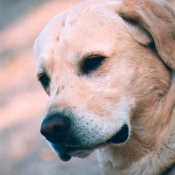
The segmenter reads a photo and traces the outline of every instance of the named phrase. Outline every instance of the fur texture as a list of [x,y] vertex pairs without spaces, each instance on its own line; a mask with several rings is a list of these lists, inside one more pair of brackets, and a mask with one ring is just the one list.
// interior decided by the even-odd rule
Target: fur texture
[[[98,150],[98,155],[103,171],[103,175],[160,175],[164,173],[168,175],[175,174],[173,167],[175,163],[175,70],[175,13],[168,3],[163,0],[88,0],[56,16],[45,28],[35,42],[35,53],[38,67],[37,72],[39,79],[44,75],[49,79],[47,87],[44,87],[50,98],[45,113],[44,120],[49,118],[50,114],[55,112],[64,114],[71,122],[71,125],[64,141],[60,143],[51,143],[52,147],[62,160],[66,154],[71,157],[86,157],[94,150]],[[86,65],[87,59],[97,58],[104,57],[104,61],[96,68],[88,73],[85,72],[82,65]],[[119,134],[123,125],[128,125],[128,138],[125,142],[118,144],[114,143],[112,139],[118,132]]]

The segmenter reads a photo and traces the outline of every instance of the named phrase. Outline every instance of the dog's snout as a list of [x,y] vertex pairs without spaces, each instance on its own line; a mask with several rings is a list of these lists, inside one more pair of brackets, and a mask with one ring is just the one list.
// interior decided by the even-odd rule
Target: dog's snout
[[64,115],[60,113],[54,113],[49,116],[48,115],[44,121],[42,122],[40,131],[43,136],[46,137],[47,140],[53,143],[62,143],[64,141],[65,137],[65,132],[68,130],[69,126],[69,122],[68,118]]

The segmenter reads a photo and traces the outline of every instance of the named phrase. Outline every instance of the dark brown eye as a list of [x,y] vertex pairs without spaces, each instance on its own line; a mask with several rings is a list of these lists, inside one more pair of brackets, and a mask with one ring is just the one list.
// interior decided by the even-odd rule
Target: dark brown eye
[[106,57],[104,56],[96,55],[92,55],[85,59],[82,65],[82,72],[86,74],[88,74],[98,69],[99,68]]
[[45,90],[49,88],[50,80],[48,76],[44,73],[39,76],[39,81],[40,81],[42,85]]

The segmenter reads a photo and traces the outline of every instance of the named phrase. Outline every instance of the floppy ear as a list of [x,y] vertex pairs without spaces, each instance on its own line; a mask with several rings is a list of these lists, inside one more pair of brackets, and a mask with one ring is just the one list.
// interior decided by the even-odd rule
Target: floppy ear
[[157,52],[161,58],[171,69],[175,70],[175,13],[168,3],[163,0],[124,0],[124,3],[120,6],[119,11],[119,15],[125,20],[130,31],[132,35],[137,41],[143,45],[149,45],[154,41]]

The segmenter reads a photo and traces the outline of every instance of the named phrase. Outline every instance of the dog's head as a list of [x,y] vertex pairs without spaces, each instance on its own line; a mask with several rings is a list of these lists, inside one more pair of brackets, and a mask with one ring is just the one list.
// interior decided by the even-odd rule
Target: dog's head
[[145,111],[151,110],[152,106],[163,97],[168,90],[170,82],[170,69],[175,69],[174,56],[175,58],[175,29],[174,14],[168,4],[162,1],[161,2],[146,0],[142,1],[136,0],[128,0],[124,1],[110,0],[97,1],[87,1],[78,5],[55,17],[44,29],[36,41],[35,46],[35,53],[38,65],[37,72],[37,76],[45,90],[50,97],[41,127],[41,132],[51,144],[62,160],[69,160],[72,156],[85,157],[95,149],[108,144],[114,144],[121,146],[130,141],[134,130],[134,125],[148,125],[152,122],[147,118],[146,120],[140,115]]

